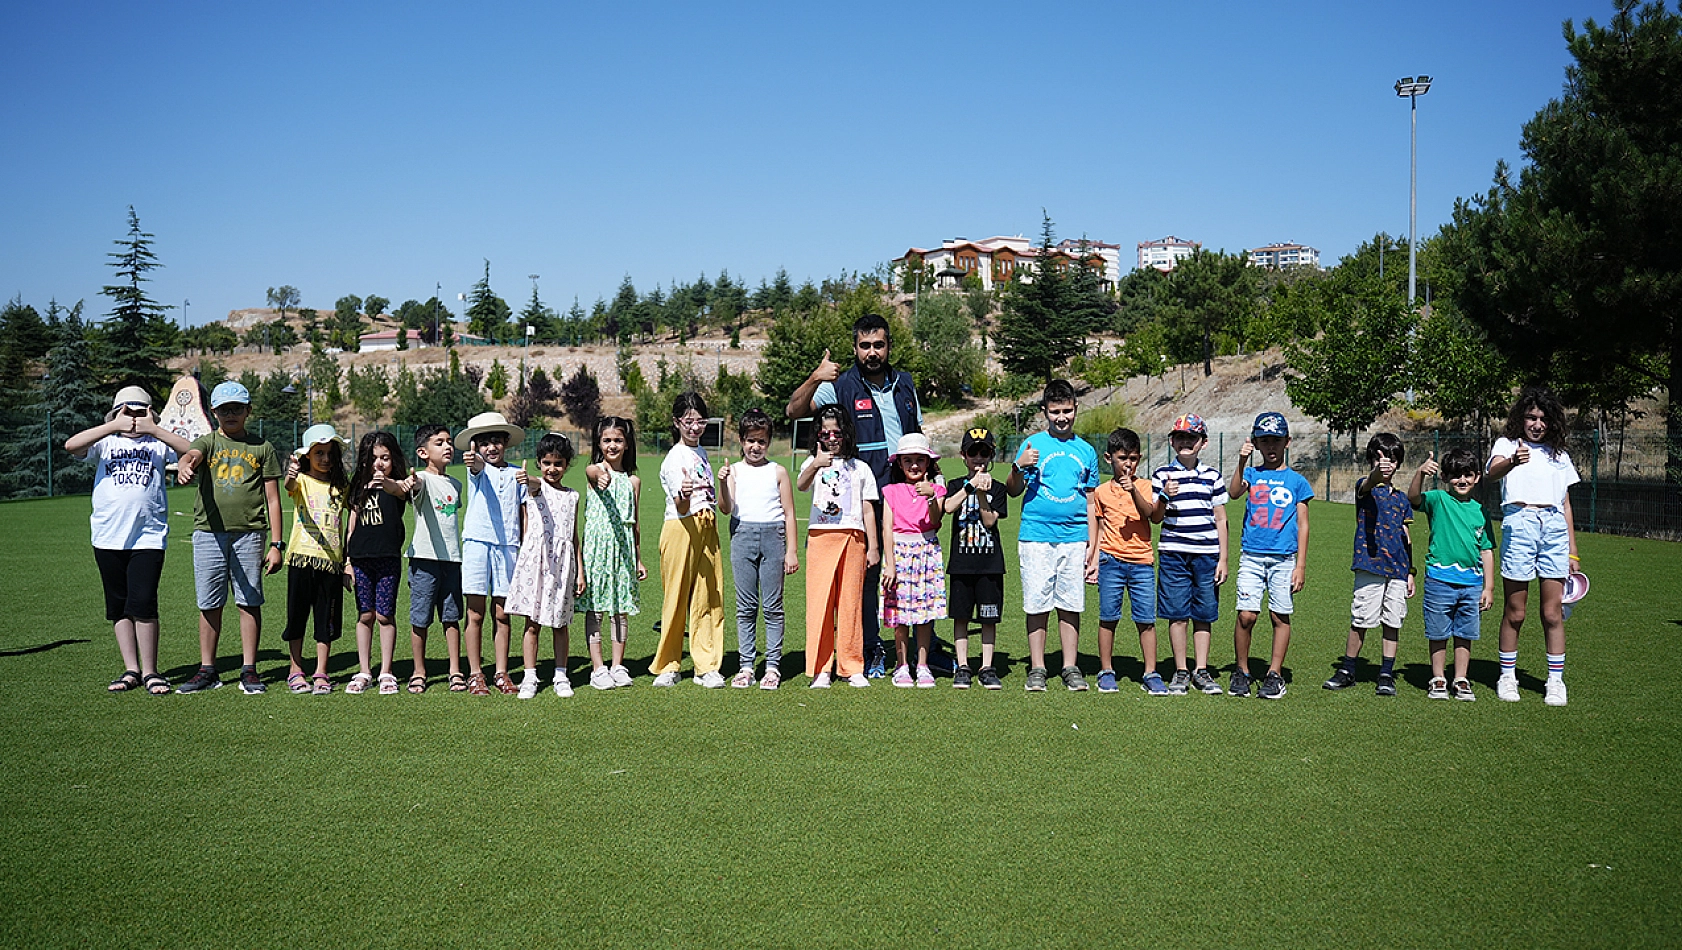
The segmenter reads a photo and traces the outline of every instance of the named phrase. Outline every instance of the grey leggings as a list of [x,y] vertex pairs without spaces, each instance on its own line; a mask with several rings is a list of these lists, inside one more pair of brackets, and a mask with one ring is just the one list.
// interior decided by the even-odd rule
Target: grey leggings
[[765,657],[767,669],[777,667],[781,660],[784,632],[784,561],[786,550],[785,522],[746,523],[732,518],[730,554],[737,598],[738,650],[742,669],[754,669],[756,654],[756,621],[763,612],[766,643]]

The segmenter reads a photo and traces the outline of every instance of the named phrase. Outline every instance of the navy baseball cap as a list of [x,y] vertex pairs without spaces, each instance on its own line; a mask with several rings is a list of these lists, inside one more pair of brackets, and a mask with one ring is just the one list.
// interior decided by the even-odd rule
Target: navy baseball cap
[[1267,436],[1289,437],[1289,425],[1283,414],[1276,412],[1262,412],[1254,420],[1251,438]]

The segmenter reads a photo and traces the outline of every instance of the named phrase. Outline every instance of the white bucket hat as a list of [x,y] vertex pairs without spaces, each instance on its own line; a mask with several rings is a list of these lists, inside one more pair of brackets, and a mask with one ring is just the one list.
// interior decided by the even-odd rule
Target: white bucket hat
[[[105,414],[105,420],[110,423],[127,405],[140,405],[150,410],[152,406],[152,400],[150,394],[141,387],[132,385],[123,388],[116,393],[113,399],[112,408]],[[157,421],[157,413],[152,411],[153,422]]]
[[491,411],[476,415],[470,419],[467,427],[458,434],[455,439],[456,450],[464,452],[468,450],[473,439],[483,434],[491,432],[501,432],[506,435],[509,443],[514,444],[522,442],[526,436],[523,428],[510,424],[502,413]]
[[941,456],[933,450],[930,440],[924,433],[908,433],[901,436],[890,461],[904,455],[922,455],[932,459],[937,459]]

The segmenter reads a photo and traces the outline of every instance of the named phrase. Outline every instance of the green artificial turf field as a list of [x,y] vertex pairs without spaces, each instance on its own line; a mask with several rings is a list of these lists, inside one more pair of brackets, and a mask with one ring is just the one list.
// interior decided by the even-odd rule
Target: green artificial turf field
[[[0,505],[0,714],[9,735],[0,775],[7,844],[0,851],[0,944],[7,946],[923,946],[1675,946],[1682,880],[1669,853],[1682,831],[1676,750],[1682,699],[1664,677],[1682,621],[1682,550],[1674,544],[1583,534],[1579,545],[1595,587],[1568,624],[1570,707],[1541,704],[1542,634],[1532,619],[1521,646],[1522,703],[1495,701],[1495,614],[1474,653],[1475,704],[1425,700],[1426,656],[1416,597],[1402,637],[1402,695],[1380,700],[1370,690],[1378,645],[1369,641],[1358,687],[1338,694],[1319,689],[1347,635],[1351,507],[1317,504],[1284,701],[1144,696],[1130,624],[1118,636],[1120,694],[1023,693],[1025,639],[1012,580],[1000,640],[1008,671],[1003,692],[891,689],[809,691],[796,675],[779,692],[650,688],[659,582],[647,581],[629,645],[634,688],[591,691],[581,625],[573,633],[573,699],[472,698],[443,689],[442,636],[432,636],[433,687],[423,696],[344,695],[355,652],[349,630],[333,660],[340,691],[323,698],[284,691],[283,575],[270,579],[260,666],[271,692],[247,697],[231,685],[239,646],[231,609],[220,649],[227,688],[199,696],[106,695],[103,685],[121,670],[89,553],[86,496]],[[177,489],[163,593],[163,668],[178,683],[197,660],[189,539],[191,494]],[[643,454],[645,563],[656,572],[658,456]],[[789,672],[801,668],[804,586],[798,574],[789,585]],[[1212,656],[1224,679],[1231,657],[1231,584],[1225,586]],[[1096,612],[1088,610],[1081,645],[1095,648]],[[407,637],[400,626],[397,674],[408,676]]]

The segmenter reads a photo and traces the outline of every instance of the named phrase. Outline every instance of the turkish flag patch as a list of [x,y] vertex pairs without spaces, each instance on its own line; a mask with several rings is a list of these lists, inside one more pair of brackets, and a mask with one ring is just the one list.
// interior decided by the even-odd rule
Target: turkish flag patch
[[854,405],[855,411],[869,411],[874,409],[874,404],[872,399],[865,397],[855,400]]

